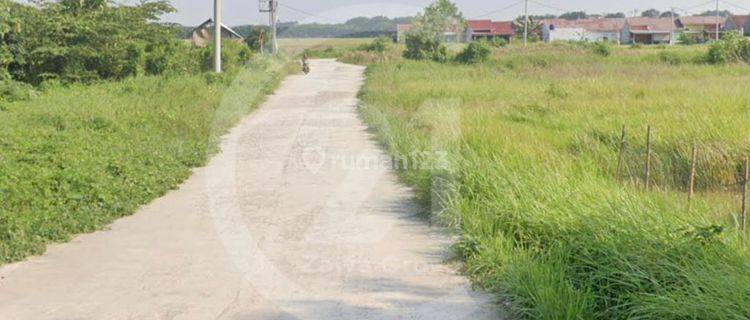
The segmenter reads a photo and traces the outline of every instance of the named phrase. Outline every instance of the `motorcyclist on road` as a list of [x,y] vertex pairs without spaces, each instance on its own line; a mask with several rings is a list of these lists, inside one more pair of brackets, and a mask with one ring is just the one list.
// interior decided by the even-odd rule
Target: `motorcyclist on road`
[[308,56],[305,52],[302,57],[302,63],[303,71],[306,75],[307,74],[311,71],[310,70],[308,59]]

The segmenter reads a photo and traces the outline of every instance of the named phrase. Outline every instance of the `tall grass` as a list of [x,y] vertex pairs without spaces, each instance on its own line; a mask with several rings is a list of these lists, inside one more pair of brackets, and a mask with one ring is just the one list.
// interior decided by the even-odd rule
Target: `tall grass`
[[[517,314],[536,319],[747,319],[750,315],[750,258],[746,243],[735,229],[733,218],[740,201],[722,190],[721,184],[736,182],[738,158],[750,152],[748,119],[750,66],[710,66],[697,63],[675,65],[657,57],[663,50],[616,48],[606,58],[585,47],[565,44],[520,48],[512,46],[498,50],[493,61],[475,66],[406,61],[393,61],[371,65],[362,98],[361,112],[393,154],[405,155],[435,147],[435,142],[448,153],[449,170],[416,165],[401,173],[406,181],[416,187],[423,202],[460,231],[461,239],[456,247],[466,261],[467,272],[481,285],[511,301]],[[650,191],[614,176],[621,125],[625,125],[631,133],[628,176],[619,178],[639,179],[646,128],[649,124],[656,128],[656,188]],[[680,184],[693,142],[701,149],[701,193],[688,212]],[[454,106],[460,111],[458,130],[425,114]],[[436,138],[441,131],[460,131],[455,140]],[[702,49],[684,49],[680,54],[700,56]]]
[[119,82],[104,83],[88,86],[78,85],[50,87],[29,100],[2,104],[0,111],[0,234],[0,263],[20,260],[29,255],[42,253],[47,243],[67,240],[74,234],[96,230],[119,217],[131,214],[140,206],[163,194],[188,177],[192,168],[204,164],[217,144],[217,138],[234,123],[260,103],[290,69],[284,60],[259,57],[253,59],[247,70],[230,72],[217,76],[213,74],[165,77],[138,77]]

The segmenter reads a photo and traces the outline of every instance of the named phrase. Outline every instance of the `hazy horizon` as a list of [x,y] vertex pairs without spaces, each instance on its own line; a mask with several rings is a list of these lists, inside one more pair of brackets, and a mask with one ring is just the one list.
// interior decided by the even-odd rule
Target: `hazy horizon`
[[[361,16],[370,17],[377,16],[400,17],[414,15],[433,0],[392,0],[386,1],[342,0],[314,1],[304,0],[280,0],[280,21],[298,21],[302,23],[318,22],[323,23],[340,23],[352,18]],[[626,4],[612,1],[582,0],[529,0],[529,14],[560,14],[566,11],[584,11],[592,13],[622,12],[630,16],[636,11],[642,11],[652,8],[667,12],[672,6],[678,8],[678,14],[697,13],[715,9],[715,4],[704,0],[684,1],[662,0],[633,0]],[[454,0],[467,18],[513,19],[523,14],[523,2],[518,0],[491,1],[487,0]],[[267,14],[258,13],[258,1],[223,0],[223,19],[225,24],[231,25],[254,24],[267,24]],[[197,3],[193,0],[172,0],[171,3],[178,9],[177,13],[166,15],[163,20],[188,25],[197,25],[212,16],[213,0],[202,0]],[[750,13],[750,0],[720,0],[720,8],[737,13]],[[483,15],[496,10],[501,10],[493,14]]]

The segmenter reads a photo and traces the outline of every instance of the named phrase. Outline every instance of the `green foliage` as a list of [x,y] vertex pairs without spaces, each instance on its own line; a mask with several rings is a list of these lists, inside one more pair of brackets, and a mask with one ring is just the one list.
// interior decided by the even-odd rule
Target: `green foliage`
[[440,40],[422,35],[422,34],[415,33],[406,35],[406,50],[403,56],[408,59],[417,60],[430,60],[438,62],[445,62],[449,60],[447,48]]
[[[403,17],[391,18],[383,16],[370,17],[359,17],[353,18],[343,23],[309,23],[283,22],[279,24],[279,34],[285,38],[372,38],[380,36],[389,36],[395,33],[397,24],[407,24],[412,23],[413,17]],[[251,35],[251,30],[258,28],[268,28],[265,26],[257,26],[243,25],[232,28],[245,37]],[[192,28],[185,28],[185,34]]]
[[0,12],[13,10],[14,28],[0,27],[4,42],[0,54],[0,67],[7,70],[13,79],[33,84],[38,84],[48,79],[58,79],[65,83],[76,82],[91,82],[103,79],[118,79],[145,74],[196,72],[198,64],[191,60],[191,48],[177,37],[177,28],[155,22],[160,16],[175,11],[166,0],[146,0],[134,6],[117,5],[103,0],[72,0],[58,2],[41,1],[33,5],[3,2]]
[[659,17],[661,13],[659,10],[651,8],[653,9],[644,10],[641,14],[641,17],[656,18],[658,18]]
[[51,86],[31,100],[9,103],[0,102],[0,124],[0,254],[0,264],[20,260],[30,255],[42,253],[47,243],[69,240],[73,234],[97,230],[118,218],[133,213],[141,206],[164,194],[189,176],[193,167],[204,164],[216,148],[218,139],[224,132],[256,106],[274,89],[291,65],[278,57],[259,57],[253,59],[246,70],[223,73],[209,82],[204,75],[150,76],[86,85]]
[[562,19],[569,20],[588,19],[589,15],[584,11],[575,11],[573,12],[567,12],[562,14],[557,18]]
[[490,40],[489,43],[492,47],[498,48],[507,46],[510,43],[504,38],[497,37]]
[[244,41],[252,50],[257,51],[261,51],[261,43],[264,47],[269,43],[270,39],[269,34],[270,34],[269,27],[265,26],[251,26],[249,33],[245,37]]
[[743,62],[750,63],[750,40],[737,33],[731,32],[725,34],[721,40],[713,42],[710,47],[707,56],[707,61],[714,64],[731,63]]
[[612,45],[608,42],[604,41],[600,41],[592,44],[592,51],[596,54],[605,57],[611,55],[612,49]]
[[[11,79],[0,79],[0,103],[5,102],[12,102],[17,101],[26,100],[30,98],[35,95],[35,91],[32,86],[21,82],[15,81]],[[0,104],[0,110],[3,109]]]
[[471,64],[483,62],[487,61],[492,51],[488,43],[484,41],[475,41],[468,44],[463,51],[459,53],[456,57],[456,61],[467,64]]
[[384,53],[390,48],[392,41],[389,37],[378,37],[368,44],[365,44],[359,47],[359,50],[380,53]]
[[[221,56],[223,69],[230,70],[234,70],[243,66],[252,58],[253,53],[248,46],[241,42],[233,41],[223,41],[221,45],[222,49]],[[200,54],[201,69],[204,71],[208,71],[213,69],[214,59],[214,49],[212,45],[201,49]]]
[[408,32],[422,37],[438,41],[443,41],[445,31],[451,31],[457,34],[461,34],[465,27],[465,20],[462,14],[456,5],[449,0],[437,0],[425,8],[423,13],[419,14],[415,19],[413,28]]
[[[607,59],[599,58],[585,46],[544,44],[496,49],[503,59],[478,66],[403,61],[371,65],[361,97],[364,117],[395,156],[439,148],[445,151],[449,170],[436,170],[429,166],[415,166],[401,172],[403,180],[414,186],[425,206],[441,209],[434,213],[461,233],[457,248],[476,284],[502,296],[522,318],[539,319],[746,319],[750,317],[750,256],[747,242],[734,225],[739,206],[734,187],[727,193],[726,185],[736,186],[741,160],[749,150],[747,118],[747,65],[686,64],[676,67],[656,60],[661,49],[650,47],[636,49],[614,48]],[[693,143],[699,145],[699,189],[688,211],[684,189]],[[654,127],[653,191],[642,189],[642,181],[646,123]],[[621,125],[628,127],[628,150],[622,177],[615,176]],[[700,47],[673,47],[668,51],[687,56],[704,55]],[[434,121],[433,110],[456,110],[454,121]],[[449,139],[440,139],[442,132],[452,133]]]
[[697,35],[685,33],[684,32],[679,34],[678,39],[679,44],[684,45],[693,45],[698,43],[698,40],[699,36]]

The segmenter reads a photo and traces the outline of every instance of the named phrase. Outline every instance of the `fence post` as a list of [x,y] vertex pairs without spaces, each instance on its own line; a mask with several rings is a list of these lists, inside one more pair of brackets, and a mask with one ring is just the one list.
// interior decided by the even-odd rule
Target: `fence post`
[[748,180],[750,180],[750,158],[746,157],[744,163],[744,170],[742,188],[742,203],[740,215],[740,230],[744,232],[746,225],[747,202],[748,190]]
[[697,158],[697,148],[696,144],[693,144],[692,151],[692,156],[690,173],[689,178],[688,202],[688,212],[690,211],[692,198],[694,194],[694,190],[696,174]]
[[652,145],[652,129],[650,125],[649,125],[647,129],[647,150],[645,170],[645,188],[648,189],[650,188],[651,161]]
[[627,140],[626,139],[626,128],[624,124],[622,127],[621,135],[620,148],[616,172],[616,177],[619,181],[621,179],[622,167],[624,162],[624,158]]

